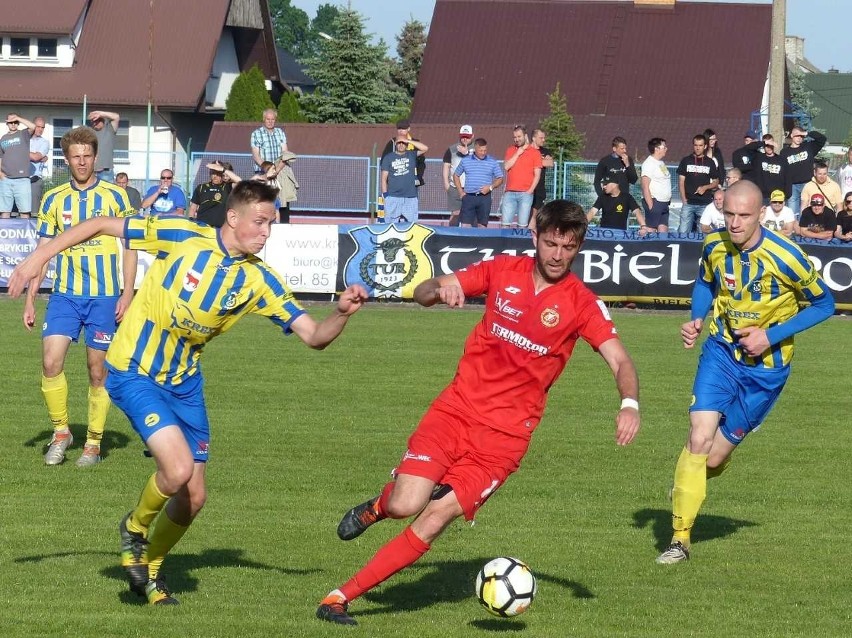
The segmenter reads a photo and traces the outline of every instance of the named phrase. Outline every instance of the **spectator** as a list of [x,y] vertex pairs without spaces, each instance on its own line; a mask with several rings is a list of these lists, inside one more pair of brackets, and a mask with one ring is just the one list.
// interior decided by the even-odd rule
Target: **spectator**
[[601,219],[599,226],[603,228],[626,230],[629,214],[632,210],[639,220],[640,228],[640,234],[644,235],[647,228],[644,217],[638,204],[630,193],[621,191],[618,181],[614,175],[604,175],[601,186],[604,194],[597,199],[587,213],[587,221],[591,222],[600,211]]
[[98,156],[96,160],[95,173],[98,178],[110,182],[114,182],[114,149],[116,136],[120,121],[119,113],[95,110],[89,113],[88,118],[98,139]]
[[174,184],[174,172],[169,169],[165,169],[161,172],[159,185],[151,186],[141,204],[143,208],[150,208],[152,214],[168,214],[183,215],[187,206],[186,196],[180,187]]
[[600,185],[604,176],[608,174],[616,176],[621,192],[628,192],[630,184],[635,184],[639,179],[632,159],[628,154],[627,142],[623,137],[617,136],[612,141],[612,152],[600,160],[596,168],[594,179],[594,184],[597,195],[601,196],[603,192]]
[[140,192],[134,187],[129,184],[129,175],[125,172],[120,172],[115,175],[115,184],[125,190],[131,205],[134,210],[138,211],[142,208],[141,201],[142,201]]
[[[460,214],[460,225],[467,225],[473,227],[487,227],[491,208],[493,190],[503,184],[503,172],[496,159],[487,154],[487,141],[483,138],[476,138],[474,145],[474,152],[463,159],[459,164],[454,173],[454,180],[455,186],[462,200],[462,206]],[[465,177],[464,183],[460,180]]]
[[38,116],[33,119],[34,129],[30,141],[30,150],[29,157],[31,165],[31,172],[30,176],[31,188],[31,205],[30,210],[37,214],[41,201],[43,190],[43,184],[44,170],[49,160],[51,144],[43,135],[45,127],[45,121],[42,116]]
[[755,181],[762,191],[764,207],[769,203],[771,193],[776,190],[782,190],[786,192],[789,187],[786,177],[786,169],[784,161],[776,152],[777,144],[771,134],[765,134],[762,139],[762,144],[759,148],[763,155],[755,154],[756,174]]
[[30,218],[32,199],[30,176],[31,171],[29,145],[31,135],[35,128],[35,124],[14,113],[9,113],[6,118],[8,132],[0,138],[0,218],[10,218],[13,206],[17,206],[19,218]]
[[791,145],[783,149],[780,154],[786,163],[786,170],[788,185],[786,191],[790,193],[787,204],[797,215],[803,209],[802,202],[810,201],[801,194],[804,186],[812,177],[812,166],[816,156],[823,147],[826,141],[826,137],[817,131],[807,132],[799,126],[794,126],[790,134]]
[[241,181],[240,177],[234,173],[231,164],[218,160],[205,165],[210,171],[210,178],[208,182],[200,184],[195,188],[191,197],[189,209],[189,217],[214,227],[221,228],[225,221],[227,209],[227,201],[232,189],[233,185]]
[[796,219],[794,213],[785,204],[786,197],[784,191],[780,190],[773,191],[770,195],[770,204],[763,209],[760,221],[763,226],[768,229],[789,237],[793,234]]
[[516,223],[518,227],[525,228],[529,225],[529,219],[535,189],[540,179],[542,166],[541,155],[537,148],[532,146],[524,126],[518,125],[513,128],[513,144],[505,151],[503,168],[506,173],[506,184],[501,203],[501,227],[505,228]]
[[725,228],[725,220],[723,212],[724,204],[724,191],[718,188],[713,195],[713,201],[705,207],[699,220],[699,226],[702,233],[707,234],[711,232]]
[[752,131],[748,131],[744,136],[744,145],[733,152],[732,157],[732,161],[733,167],[739,169],[742,179],[756,183],[760,176],[754,170],[756,165],[755,160],[755,155],[760,147],[759,133]]
[[268,161],[274,163],[278,160],[282,153],[288,150],[286,134],[283,128],[276,128],[277,112],[273,109],[266,109],[263,113],[263,124],[252,132],[250,140],[251,151],[255,166],[255,172],[260,173],[262,161]]
[[[409,119],[401,120],[396,123],[396,136],[389,139],[382,152],[381,159],[396,150],[396,140],[401,137],[409,141],[407,150],[415,152],[416,148],[413,144],[413,141],[420,141],[412,139],[411,132],[411,125]],[[416,162],[415,179],[415,183],[417,188],[423,185],[426,166],[426,162],[425,155],[419,155]]]
[[852,147],[847,150],[847,160],[838,171],[838,181],[841,188],[842,192],[848,192],[852,191]]
[[290,223],[290,203],[297,201],[299,185],[292,167],[292,162],[297,158],[296,154],[290,151],[284,151],[276,164],[277,171],[275,187],[279,189],[278,212],[278,223]]
[[848,242],[852,241],[852,191],[848,191],[844,198],[844,208],[837,215],[837,227],[834,236],[844,242]]
[[817,193],[823,195],[827,208],[837,212],[844,209],[842,191],[838,183],[831,179],[828,175],[828,167],[825,161],[818,159],[814,161],[813,170],[813,176],[809,182],[803,186],[801,196],[804,201],[810,201],[811,196]]
[[[461,208],[461,198],[453,183],[453,175],[461,160],[471,152],[471,144],[473,137],[473,128],[469,125],[462,125],[459,131],[459,142],[450,146],[444,154],[442,171],[444,186],[447,196],[447,206],[450,214],[448,226],[459,226],[459,216]],[[462,176],[462,186],[464,186],[464,176]]]
[[811,196],[810,201],[810,206],[804,209],[795,225],[795,232],[802,237],[829,240],[833,237],[837,227],[836,212],[825,205],[825,197],[818,193]]
[[541,129],[538,128],[533,130],[531,141],[533,146],[538,149],[542,159],[542,167],[539,181],[535,188],[530,220],[534,223],[535,215],[542,206],[547,198],[546,181],[546,170],[554,168],[554,159],[550,150],[544,146],[546,139],[546,133]]
[[727,168],[726,175],[725,185],[727,189],[728,188],[743,178],[741,170],[735,167]]
[[707,204],[712,202],[712,191],[719,185],[719,174],[715,163],[706,156],[707,140],[702,133],[693,137],[693,154],[685,157],[681,161],[677,170],[679,188],[682,204],[678,232],[685,233],[693,231],[696,219],[700,216]]
[[[384,197],[385,217],[385,223],[415,223],[418,219],[418,209],[416,163],[419,156],[425,155],[428,149],[427,145],[415,140],[409,140],[405,135],[401,135],[397,138],[394,152],[383,157],[380,164],[381,176],[381,186]],[[409,146],[413,146],[415,150],[408,150]]]
[[664,139],[656,137],[648,141],[648,150],[650,154],[641,165],[642,177],[641,184],[646,225],[644,229],[640,228],[640,234],[645,231],[667,232],[669,223],[669,210],[672,193],[670,172],[663,160],[667,152],[667,145]]
[[726,168],[722,152],[718,144],[718,140],[716,132],[712,129],[708,128],[704,132],[705,137],[708,139],[707,156],[714,161],[717,167],[718,173],[720,177],[726,174]]

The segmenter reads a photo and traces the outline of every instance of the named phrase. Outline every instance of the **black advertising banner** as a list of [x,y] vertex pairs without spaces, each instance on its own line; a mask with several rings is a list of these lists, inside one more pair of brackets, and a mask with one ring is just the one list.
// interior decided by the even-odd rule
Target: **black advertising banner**
[[[373,298],[410,299],[417,284],[431,277],[452,272],[480,260],[500,254],[534,254],[531,233],[525,229],[481,230],[405,224],[385,225],[339,226],[337,290],[356,283],[364,285]],[[703,237],[699,234],[674,234],[652,235],[642,238],[630,231],[590,228],[583,247],[571,270],[604,300],[648,304],[659,307],[689,305],[694,280],[697,275]],[[812,260],[834,294],[839,309],[852,309],[852,247],[843,244],[802,240],[799,244]]]

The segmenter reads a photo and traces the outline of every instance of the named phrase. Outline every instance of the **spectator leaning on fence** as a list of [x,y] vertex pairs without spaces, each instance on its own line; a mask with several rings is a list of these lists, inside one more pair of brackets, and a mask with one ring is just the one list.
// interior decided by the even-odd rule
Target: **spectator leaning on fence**
[[261,165],[263,161],[276,162],[282,153],[288,150],[286,133],[283,128],[276,128],[277,112],[273,109],[266,109],[263,113],[263,124],[252,132],[250,140],[251,151],[255,166],[256,173],[261,171]]
[[142,202],[142,208],[150,208],[151,214],[170,214],[183,215],[187,206],[186,197],[181,188],[174,184],[174,172],[170,169],[165,169],[161,171],[159,184],[152,186],[147,192]]
[[779,189],[774,191],[770,195],[770,204],[764,207],[760,219],[761,225],[768,229],[783,235],[789,238],[793,233],[796,219],[794,213],[785,205],[786,197],[784,191]]
[[35,124],[14,113],[9,113],[6,119],[7,133],[0,138],[0,218],[10,218],[13,206],[17,206],[19,217],[24,218],[30,218],[32,202],[30,175],[31,171],[29,144],[31,135],[35,128]]
[[844,200],[844,209],[837,214],[837,225],[834,236],[844,242],[848,242],[852,241],[852,189],[846,193]]
[[601,217],[599,227],[604,228],[627,230],[629,213],[633,212],[636,216],[640,225],[640,234],[644,235],[647,229],[644,217],[636,201],[630,193],[621,191],[617,179],[612,175],[605,175],[601,184],[604,194],[597,198],[587,214],[587,219],[590,223],[600,211]]
[[[487,153],[487,141],[483,138],[477,138],[474,142],[474,152],[463,159],[454,172],[454,182],[462,201],[462,206],[460,216],[460,226],[487,227],[491,208],[493,190],[503,184],[503,172],[498,161]],[[461,179],[463,175],[465,179],[463,186]]]
[[795,225],[795,232],[802,237],[816,239],[829,240],[833,238],[837,223],[835,211],[826,205],[825,197],[820,194],[813,194],[810,199],[810,205],[803,210],[799,219]]
[[826,207],[837,212],[843,210],[843,192],[837,182],[831,179],[828,174],[828,165],[824,160],[818,159],[814,161],[813,170],[813,176],[810,182],[804,185],[801,195],[803,201],[807,202],[815,194],[821,194],[825,199]]

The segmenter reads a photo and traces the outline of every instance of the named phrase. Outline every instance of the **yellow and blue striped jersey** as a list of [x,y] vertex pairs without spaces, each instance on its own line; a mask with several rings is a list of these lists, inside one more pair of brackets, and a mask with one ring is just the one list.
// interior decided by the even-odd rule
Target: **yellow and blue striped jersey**
[[232,327],[242,315],[249,313],[265,315],[289,334],[292,321],[305,312],[282,281],[260,258],[253,255],[230,256],[222,243],[219,229],[177,216],[129,217],[125,223],[125,244],[127,248],[145,250],[156,257],[120,326],[107,353],[107,362],[115,369],[147,375],[161,385],[175,386],[199,373],[199,356],[208,341]]
[[830,293],[807,255],[792,240],[761,227],[762,236],[757,245],[743,252],[733,244],[727,231],[723,230],[707,234],[704,241],[699,277],[714,288],[713,317],[710,327],[710,335],[728,344],[735,359],[746,365],[778,368],[789,364],[793,354],[793,336],[788,337],[773,345],[759,358],[750,357],[734,346],[738,338],[732,331],[753,326],[766,329],[788,320],[799,312],[799,301],[810,301]]
[[[134,213],[125,190],[114,184],[98,179],[91,187],[81,190],[69,182],[50,190],[43,196],[38,215],[38,237],[52,238],[87,219],[103,216],[123,217]],[[117,296],[121,294],[119,275],[120,249],[113,237],[98,236],[63,251],[56,256],[56,276],[53,292],[79,297],[94,297]]]

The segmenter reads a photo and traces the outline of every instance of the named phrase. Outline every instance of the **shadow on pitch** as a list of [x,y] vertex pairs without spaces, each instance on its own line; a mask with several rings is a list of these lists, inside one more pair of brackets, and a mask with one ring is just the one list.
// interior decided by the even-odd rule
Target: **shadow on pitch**
[[[416,563],[416,569],[422,574],[416,581],[385,585],[378,589],[367,593],[364,597],[371,602],[382,607],[357,612],[352,615],[357,616],[420,610],[438,603],[459,602],[474,597],[474,582],[479,569],[492,558],[481,557],[462,561],[448,561]],[[574,598],[589,599],[595,597],[593,593],[581,583],[534,570],[539,586],[544,582],[557,585],[571,591]],[[496,618],[471,622],[478,628],[503,631],[517,631],[524,628],[524,624],[519,622],[506,622]]]
[[[101,458],[106,459],[110,455],[110,451],[127,447],[130,442],[130,437],[123,433],[111,430],[107,430],[103,433]],[[30,448],[41,447],[42,454],[46,453],[49,444],[53,434],[53,430],[45,429],[23,443],[24,447]],[[68,424],[74,440],[73,446],[69,448],[72,452],[76,450],[79,455],[86,440],[87,425],[78,423]]]
[[[700,513],[692,532],[692,542],[698,542],[707,541],[732,535],[742,528],[752,527],[759,524],[753,522]],[[655,540],[655,546],[658,551],[662,551],[670,544],[672,533],[672,516],[670,510],[665,510],[645,508],[634,513],[633,518],[633,526],[637,528],[647,528],[650,524]]]

